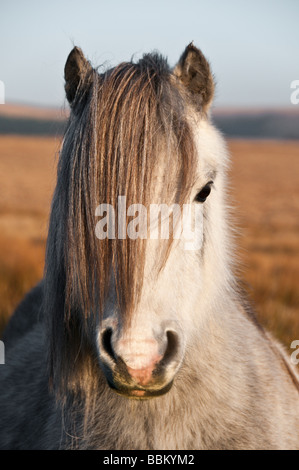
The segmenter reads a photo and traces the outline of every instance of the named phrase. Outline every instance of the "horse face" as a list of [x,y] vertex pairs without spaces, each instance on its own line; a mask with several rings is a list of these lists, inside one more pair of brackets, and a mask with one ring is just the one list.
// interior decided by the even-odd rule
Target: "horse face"
[[[222,232],[220,212],[222,210],[221,199],[223,180],[223,157],[225,150],[222,138],[208,121],[194,123],[194,135],[198,151],[197,169],[189,199],[187,203],[190,210],[191,225],[194,229],[192,242],[185,236],[181,226],[181,236],[173,240],[167,261],[161,270],[155,268],[159,264],[160,240],[147,239],[146,258],[143,287],[138,306],[132,313],[131,322],[124,322],[117,308],[115,288],[112,283],[107,301],[103,320],[99,326],[97,340],[100,362],[109,385],[118,393],[127,397],[142,399],[158,396],[169,391],[175,379],[179,380],[179,371],[184,361],[186,350],[192,350],[192,344],[202,336],[198,333],[206,330],[207,322],[211,321],[207,307],[216,281],[215,277],[224,275],[218,258],[219,240],[213,238],[214,231]],[[156,177],[156,181],[163,181],[163,178]]]
[[[214,86],[208,62],[200,51],[191,44],[186,48],[173,72],[158,56],[145,57],[136,69],[131,63],[118,67],[99,77],[76,47],[70,55],[65,68],[66,91],[76,123],[91,98],[96,103],[91,109],[98,113],[91,115],[93,121],[106,124],[97,126],[97,139],[91,149],[83,154],[89,169],[92,162],[88,156],[96,154],[98,163],[92,169],[104,178],[96,186],[92,171],[79,173],[84,180],[82,192],[86,195],[86,206],[90,205],[88,194],[97,195],[103,203],[115,204],[115,195],[122,196],[120,188],[133,199],[145,193],[149,204],[165,203],[160,194],[170,201],[178,200],[189,205],[189,227],[196,227],[194,240],[190,242],[186,235],[184,222],[178,232],[181,236],[173,236],[165,263],[160,264],[161,240],[148,236],[142,258],[126,256],[131,251],[119,254],[119,244],[113,245],[116,249],[109,252],[109,244],[101,251],[108,254],[99,258],[97,277],[103,289],[98,296],[106,300],[98,319],[96,343],[100,363],[108,383],[117,393],[134,398],[147,398],[163,394],[169,390],[183,363],[186,351],[192,349],[192,343],[198,340],[198,331],[203,331],[202,324],[207,316],[205,300],[212,292],[215,269],[222,275],[213,233],[223,217],[218,217],[220,209],[221,185],[218,156],[223,153],[221,139],[207,119],[207,112],[213,96]],[[113,275],[124,281],[125,288],[121,292],[135,299],[136,281],[139,265],[142,282],[138,292],[138,300],[129,311],[129,319],[119,299],[119,282],[113,283]],[[83,238],[82,243],[88,263],[80,274],[81,286],[88,284],[90,252],[97,258],[94,245]],[[132,277],[126,275],[135,265],[137,269]],[[77,262],[72,264],[77,270],[81,252],[77,252]],[[81,217],[90,217],[90,226],[92,218],[86,209]],[[82,286],[80,299],[87,295]],[[83,162],[81,152],[76,161]],[[174,197],[168,197],[168,187]],[[145,180],[150,182],[143,191]],[[82,202],[81,193],[76,198]],[[111,260],[112,270],[106,260]]]

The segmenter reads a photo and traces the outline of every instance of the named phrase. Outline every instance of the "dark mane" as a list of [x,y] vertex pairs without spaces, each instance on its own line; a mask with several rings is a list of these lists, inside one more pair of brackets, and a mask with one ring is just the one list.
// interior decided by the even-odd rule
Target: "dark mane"
[[[167,171],[165,189],[161,197],[161,202],[182,204],[186,200],[193,176],[195,161],[194,145],[190,128],[186,118],[185,100],[166,61],[160,54],[146,54],[138,63],[123,63],[101,74],[92,69],[87,69],[79,84],[60,154],[57,183],[52,207],[47,248],[45,280],[46,290],[45,300],[50,324],[50,351],[52,376],[58,374],[66,380],[75,363],[78,371],[78,350],[84,350],[86,331],[97,315],[101,316],[112,271],[114,275],[119,307],[122,317],[127,320],[138,301],[142,287],[146,240],[98,240],[95,235],[96,218],[95,209],[101,203],[111,204],[117,210],[117,195],[126,195],[127,205],[140,202],[147,207],[150,202],[150,194],[154,184],[154,170],[160,166],[163,158]],[[65,370],[60,374],[62,363]]]

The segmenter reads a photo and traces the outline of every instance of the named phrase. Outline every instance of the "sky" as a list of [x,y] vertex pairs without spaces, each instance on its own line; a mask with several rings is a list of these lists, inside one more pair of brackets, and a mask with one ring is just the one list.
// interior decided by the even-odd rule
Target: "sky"
[[74,44],[81,47],[86,57],[95,65],[114,66],[121,61],[136,60],[145,53],[157,50],[167,57],[171,66],[175,65],[186,45],[192,41],[199,47],[210,61],[217,85],[214,107],[290,107],[291,82],[299,78],[299,0],[175,0],[104,0],[0,0],[0,80],[5,84],[5,101],[44,106],[61,106],[65,105],[63,71],[67,56]]

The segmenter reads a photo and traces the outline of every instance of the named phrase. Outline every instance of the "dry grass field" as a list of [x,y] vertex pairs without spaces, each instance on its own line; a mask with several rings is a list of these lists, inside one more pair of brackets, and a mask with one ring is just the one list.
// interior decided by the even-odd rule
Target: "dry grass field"
[[[299,338],[299,158],[299,142],[259,141],[234,140],[228,143],[232,156],[231,181],[230,191],[232,204],[235,208],[236,220],[239,230],[237,241],[242,276],[250,296],[256,307],[258,318],[266,326],[289,348],[292,341]],[[57,155],[60,143],[58,139],[37,137],[0,136],[0,183],[1,187],[0,210],[0,332],[12,312],[27,290],[31,287],[42,277],[47,224],[51,198],[55,182]]]
[[299,339],[299,142],[259,141],[230,141],[229,146],[232,156],[232,167],[231,172],[232,188],[231,192],[237,218],[237,224],[240,229],[239,240],[239,256],[242,267],[242,277],[247,285],[248,292],[255,305],[260,322],[264,325],[289,348],[291,342],[295,339]]
[[42,276],[43,272],[45,244],[49,211],[56,173],[57,154],[59,147],[59,141],[53,138],[13,136],[0,136],[0,185],[1,189],[0,206],[0,333],[9,316],[23,296]]

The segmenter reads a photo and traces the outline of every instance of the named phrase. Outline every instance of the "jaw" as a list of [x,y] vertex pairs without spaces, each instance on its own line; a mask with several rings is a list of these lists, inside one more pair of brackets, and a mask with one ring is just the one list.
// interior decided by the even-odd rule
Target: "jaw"
[[167,385],[157,389],[153,388],[147,388],[149,389],[138,387],[135,388],[123,386],[120,384],[117,386],[108,381],[109,387],[117,394],[121,396],[129,399],[140,400],[147,400],[161,396],[167,393],[171,388],[173,384],[173,380],[167,384]]

